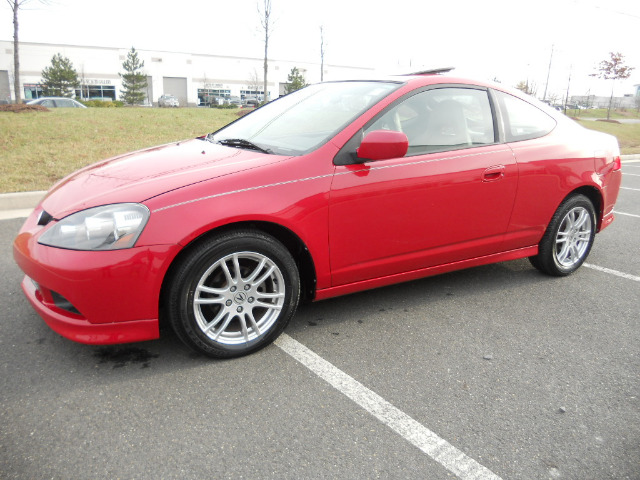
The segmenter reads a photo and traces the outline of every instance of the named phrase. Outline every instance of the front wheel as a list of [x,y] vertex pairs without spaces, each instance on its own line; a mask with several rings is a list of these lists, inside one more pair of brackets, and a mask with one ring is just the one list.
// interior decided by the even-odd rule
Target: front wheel
[[544,273],[555,276],[566,276],[577,270],[585,261],[591,249],[594,240],[596,228],[596,220],[595,211],[592,203],[585,195],[577,194],[566,199],[560,206],[552,218],[540,243],[538,256],[530,257],[531,264]]
[[300,295],[300,282],[297,267],[288,250],[277,240],[258,231],[247,230],[227,233],[215,236],[194,248],[180,261],[170,280],[166,299],[169,320],[175,332],[182,341],[195,350],[209,356],[223,358],[242,356],[257,350],[271,343],[284,329],[297,308]]

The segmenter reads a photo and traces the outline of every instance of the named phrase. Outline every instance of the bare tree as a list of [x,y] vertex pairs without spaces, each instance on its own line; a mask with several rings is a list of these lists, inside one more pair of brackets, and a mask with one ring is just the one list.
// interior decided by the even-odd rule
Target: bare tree
[[607,80],[613,80],[612,85],[612,89],[607,114],[607,120],[610,120],[610,111],[612,107],[614,91],[615,80],[629,78],[634,68],[624,65],[624,56],[618,52],[609,52],[610,60],[605,60],[601,61],[598,67],[598,72],[590,75],[596,77]]
[[[13,14],[14,36],[14,85],[15,103],[21,103],[22,96],[20,89],[20,73],[19,50],[19,29],[18,12],[29,0],[6,0],[12,10]],[[38,0],[44,4],[49,4],[48,0]]]
[[562,98],[561,95],[556,92],[550,92],[547,96],[547,101],[550,103],[548,104],[554,105]]
[[250,91],[255,91],[257,96],[260,88],[260,83],[258,75],[258,72],[254,68],[250,73],[247,82],[247,86]]
[[517,89],[528,95],[535,96],[537,91],[536,84],[533,82],[530,83],[528,79],[525,81],[521,81],[514,87]]
[[322,83],[323,79],[324,69],[324,64],[325,46],[324,39],[323,26],[320,26],[320,47],[321,67],[321,71],[320,80]]
[[268,44],[270,36],[272,32],[271,13],[271,0],[263,0],[263,10],[260,9],[260,4],[258,4],[258,12],[260,16],[261,25],[264,32],[264,53],[263,76],[264,102],[266,103],[268,100],[267,77],[268,71]]

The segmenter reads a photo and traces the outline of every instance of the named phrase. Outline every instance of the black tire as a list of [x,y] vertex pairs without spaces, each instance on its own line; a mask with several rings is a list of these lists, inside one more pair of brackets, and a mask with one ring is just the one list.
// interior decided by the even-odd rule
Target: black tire
[[586,196],[580,194],[576,194],[565,199],[554,214],[540,243],[538,255],[529,258],[532,265],[543,273],[554,276],[566,276],[577,270],[587,258],[592,247],[596,231],[596,218],[594,206]]
[[177,335],[185,344],[196,351],[215,358],[230,358],[249,354],[271,343],[280,335],[296,311],[300,296],[300,281],[297,266],[289,251],[276,239],[256,230],[239,230],[214,236],[197,245],[182,258],[173,270],[166,292],[165,304],[169,321]]

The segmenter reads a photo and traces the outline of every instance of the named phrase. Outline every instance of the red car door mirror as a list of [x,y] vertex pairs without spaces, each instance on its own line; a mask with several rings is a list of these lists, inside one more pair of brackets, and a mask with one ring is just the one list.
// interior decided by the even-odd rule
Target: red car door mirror
[[404,157],[408,150],[408,138],[404,133],[396,131],[386,130],[376,130],[367,134],[362,141],[360,146],[356,151],[359,159],[373,161]]

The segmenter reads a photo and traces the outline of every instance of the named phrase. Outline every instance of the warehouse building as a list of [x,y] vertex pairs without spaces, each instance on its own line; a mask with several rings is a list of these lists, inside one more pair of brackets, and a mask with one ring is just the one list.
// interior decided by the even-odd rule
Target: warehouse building
[[[167,94],[177,97],[181,105],[196,106],[213,97],[240,98],[264,98],[262,75],[263,58],[239,57],[193,53],[146,50],[136,50],[144,65],[143,71],[147,76],[146,105],[157,105],[159,96]],[[83,99],[118,100],[121,95],[122,84],[119,73],[125,73],[122,66],[131,48],[100,47],[20,42],[20,81],[23,100],[31,100],[42,96],[41,71],[51,65],[51,58],[58,53],[70,60],[78,74],[81,86],[76,91],[76,98]],[[271,100],[285,93],[287,78],[293,67],[297,67],[308,83],[320,82],[320,63],[315,63],[270,59],[266,97]],[[13,41],[0,41],[0,100],[14,101]],[[372,68],[330,65],[324,65],[324,80],[368,77],[374,72]]]

